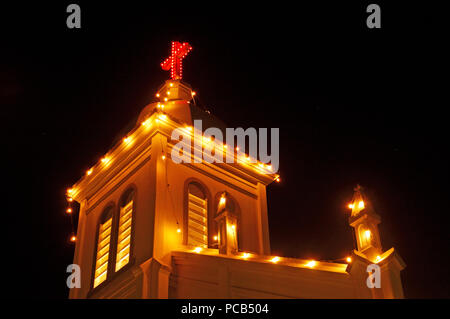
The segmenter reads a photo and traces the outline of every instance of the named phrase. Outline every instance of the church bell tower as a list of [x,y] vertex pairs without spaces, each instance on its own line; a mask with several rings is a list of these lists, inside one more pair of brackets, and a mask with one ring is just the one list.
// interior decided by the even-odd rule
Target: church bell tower
[[[224,123],[197,105],[194,92],[189,84],[182,81],[182,61],[192,48],[188,43],[173,42],[171,54],[160,66],[170,72],[170,77],[155,93],[155,101],[144,107],[139,115],[134,128],[113,146],[67,193],[68,198],[79,203],[80,207],[74,261],[81,269],[81,287],[71,289],[69,298],[176,298],[185,292],[177,283],[175,255],[186,252],[230,256],[235,256],[242,250],[264,255],[270,254],[266,193],[266,186],[279,178],[268,165],[260,162],[253,163],[243,160],[233,145],[203,136],[202,128],[195,127],[195,121],[201,121],[204,129],[212,127],[224,130]],[[207,162],[203,156],[205,148],[214,147],[215,155],[234,156],[234,164]],[[188,161],[179,163],[174,160],[174,149],[181,143],[187,149],[193,149],[187,155]],[[174,137],[174,132],[182,132],[179,138]],[[208,293],[196,289],[196,293]]]

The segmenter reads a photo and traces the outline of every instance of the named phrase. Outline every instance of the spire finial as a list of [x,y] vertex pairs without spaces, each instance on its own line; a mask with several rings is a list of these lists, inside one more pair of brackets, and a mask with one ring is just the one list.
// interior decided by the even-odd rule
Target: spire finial
[[171,72],[171,80],[182,80],[182,61],[186,56],[192,49],[191,45],[187,42],[181,43],[176,41],[172,41],[171,50],[171,55],[162,62],[161,65],[162,69],[167,71],[170,70]]

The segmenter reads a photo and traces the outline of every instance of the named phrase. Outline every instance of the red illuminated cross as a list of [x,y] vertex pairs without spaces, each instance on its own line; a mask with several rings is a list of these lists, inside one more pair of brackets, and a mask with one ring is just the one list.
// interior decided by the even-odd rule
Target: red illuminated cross
[[185,56],[193,49],[187,42],[183,43],[172,41],[171,56],[166,59],[161,64],[162,69],[167,71],[171,69],[171,78],[174,80],[180,80],[182,77],[182,61]]

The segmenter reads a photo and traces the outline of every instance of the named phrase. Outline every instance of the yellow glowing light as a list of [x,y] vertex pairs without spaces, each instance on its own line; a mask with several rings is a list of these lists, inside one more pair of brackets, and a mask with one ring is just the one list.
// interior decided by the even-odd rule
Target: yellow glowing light
[[73,200],[73,198],[72,197],[68,197],[67,200],[68,202],[72,202]]
[[243,253],[242,258],[246,259],[250,257],[252,255],[249,253]]
[[352,258],[351,257],[347,257],[346,260],[349,264],[350,263],[352,262]]
[[179,228],[177,228],[177,233],[181,233],[181,229]]
[[368,240],[371,238],[371,231],[370,230],[366,230],[364,233],[365,238]]
[[141,123],[143,127],[144,126],[149,127],[151,124],[151,119],[148,119],[146,120]]
[[274,263],[276,263],[281,259],[277,256],[276,256],[274,257],[270,260],[270,261]]
[[67,188],[67,193],[70,194],[71,194],[75,191],[73,189],[69,188],[68,190]]
[[167,115],[163,114],[161,114],[157,117],[162,120],[166,120],[167,119]]
[[104,164],[108,164],[110,160],[110,158],[106,157],[105,157],[101,159],[101,162]]
[[205,137],[204,135],[203,140],[203,142],[206,143],[211,143],[212,142],[212,138],[210,137]]
[[173,87],[173,83],[168,84],[171,86],[169,87]]
[[235,228],[235,225],[231,225],[231,227],[234,231]]
[[190,133],[193,129],[192,126],[186,126],[186,130],[190,131]]
[[218,236],[217,235],[213,237],[214,241],[217,241],[218,240]]
[[157,92],[156,97],[160,97],[160,94],[158,93]]
[[227,145],[223,145],[223,148],[227,149]]
[[349,204],[348,207],[349,209],[353,209],[354,207],[354,205],[353,204]]
[[77,241],[76,240],[76,235],[75,237],[74,235],[70,237],[70,241],[73,242]]
[[94,169],[89,169],[86,173],[88,176],[92,174],[93,170]]
[[220,199],[219,203],[220,205],[224,205],[226,203],[226,199],[223,195]]
[[123,142],[127,144],[131,142],[131,137],[125,137],[123,140]]
[[363,201],[359,201],[358,206],[358,208],[363,209],[364,209],[365,206]]
[[170,95],[170,91],[167,91],[166,94],[169,95]]
[[166,98],[165,96],[164,101],[167,102],[168,100],[167,96]]
[[379,256],[376,257],[376,262],[379,262],[381,259],[381,257]]
[[306,265],[308,267],[312,268],[316,266],[317,262],[314,260],[309,261]]
[[161,158],[163,159],[161,160],[163,160],[167,159],[166,158],[165,154],[164,156],[163,154]]
[[237,152],[238,150],[239,152],[240,148],[238,146],[235,148]]
[[193,90],[191,94],[193,95],[191,96],[193,96],[197,95],[196,94],[195,90],[194,92]]
[[274,180],[276,180],[276,182],[280,182],[281,181],[280,177],[278,177]]
[[194,250],[194,252],[199,253],[203,250],[202,249],[201,247],[196,247]]
[[72,209],[71,208],[67,208],[66,212],[69,214],[72,213]]
[[266,167],[268,170],[272,170],[272,166],[271,165],[267,165]]

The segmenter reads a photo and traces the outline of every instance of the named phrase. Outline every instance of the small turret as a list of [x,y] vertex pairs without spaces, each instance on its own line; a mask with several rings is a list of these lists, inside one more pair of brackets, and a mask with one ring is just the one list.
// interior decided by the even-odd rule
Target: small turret
[[382,249],[378,225],[381,221],[380,216],[376,214],[370,201],[364,194],[361,186],[357,185],[355,189],[352,201],[349,206],[352,210],[349,220],[350,226],[354,228],[357,245],[357,251],[363,254],[370,260],[376,262],[382,253]]

